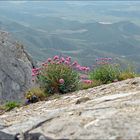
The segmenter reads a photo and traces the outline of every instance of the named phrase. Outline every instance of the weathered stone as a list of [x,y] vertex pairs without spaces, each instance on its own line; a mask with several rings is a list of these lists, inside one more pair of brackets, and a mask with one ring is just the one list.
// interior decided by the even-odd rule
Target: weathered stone
[[16,42],[14,40],[7,32],[0,32],[0,104],[6,101],[7,100],[19,100],[24,97],[23,93],[31,86],[31,70],[33,63],[30,57],[25,51],[23,47],[23,46]]
[[78,104],[86,102],[87,101],[91,99],[88,97],[81,97],[83,98],[78,98],[76,102],[76,104]]
[[0,140],[16,140],[16,137],[12,135],[5,133],[0,131]]
[[[140,105],[140,95],[139,84],[132,84],[133,81],[137,81],[137,83],[140,83],[140,78],[136,78],[101,86],[94,88],[75,92],[67,95],[63,95],[58,99],[47,101],[40,102],[26,106],[7,112],[0,116],[0,119],[5,127],[1,128],[1,132],[7,133],[10,135],[20,137],[20,140],[32,140],[65,139],[108,139],[112,140],[130,139],[134,140],[136,139],[140,139]],[[75,104],[77,100],[79,104]]]
[[43,134],[39,133],[32,133],[28,134],[30,133],[26,133],[24,134],[22,133],[18,135],[15,137],[19,140],[52,140],[52,138],[44,136]]
[[2,129],[6,127],[3,121],[1,119],[0,121],[0,129]]

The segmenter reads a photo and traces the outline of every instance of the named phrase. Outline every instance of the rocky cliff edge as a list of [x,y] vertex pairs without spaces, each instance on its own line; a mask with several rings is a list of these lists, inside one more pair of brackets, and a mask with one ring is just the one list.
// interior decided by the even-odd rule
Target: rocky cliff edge
[[23,93],[30,87],[31,83],[31,69],[33,65],[33,62],[30,56],[26,52],[21,44],[15,41],[9,33],[2,31],[0,31],[0,104],[6,102],[4,101],[16,100],[20,100],[24,97]]
[[118,140],[127,139],[136,140],[140,139],[140,78],[133,78],[135,79],[130,79],[120,82],[112,83],[107,85],[103,85],[98,87],[85,90],[78,91],[70,94],[64,95],[56,99],[48,101],[44,101],[14,109],[13,111],[4,114],[0,116],[0,139],[8,138],[22,140],[38,140],[61,139],[105,139]]

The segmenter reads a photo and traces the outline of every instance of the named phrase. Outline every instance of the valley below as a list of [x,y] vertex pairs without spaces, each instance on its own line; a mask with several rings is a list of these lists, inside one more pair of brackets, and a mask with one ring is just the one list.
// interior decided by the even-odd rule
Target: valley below
[[[39,62],[44,61],[49,57],[56,55],[63,56],[70,56],[74,59],[78,60],[82,65],[92,66],[95,62],[96,58],[105,57],[112,57],[116,62],[118,61],[124,64],[129,63],[135,66],[138,72],[140,71],[139,66],[140,54],[139,56],[140,46],[140,25],[138,20],[139,14],[139,3],[137,2],[131,3],[119,2],[111,2],[101,3],[96,1],[90,3],[86,2],[82,4],[75,2],[45,2],[39,3],[39,2],[7,3],[1,2],[0,11],[0,29],[6,31],[10,32],[20,43],[24,45],[26,49],[32,56],[35,60]],[[121,15],[116,15],[118,8],[120,11]],[[126,11],[129,16],[123,15]],[[9,10],[4,10],[6,6]]]

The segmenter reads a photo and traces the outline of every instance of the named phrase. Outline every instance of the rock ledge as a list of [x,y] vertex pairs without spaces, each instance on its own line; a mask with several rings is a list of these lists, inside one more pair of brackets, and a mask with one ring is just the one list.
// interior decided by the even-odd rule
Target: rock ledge
[[61,96],[59,99],[55,99],[53,100],[40,102],[19,108],[17,108],[0,116],[0,139],[3,140],[2,135],[11,136],[12,140],[16,138],[20,140],[38,140],[61,139],[110,139],[116,140],[127,139],[136,140],[140,139],[140,91],[140,78],[131,79],[106,85],[103,85],[98,87],[85,90],[78,91],[73,93]]

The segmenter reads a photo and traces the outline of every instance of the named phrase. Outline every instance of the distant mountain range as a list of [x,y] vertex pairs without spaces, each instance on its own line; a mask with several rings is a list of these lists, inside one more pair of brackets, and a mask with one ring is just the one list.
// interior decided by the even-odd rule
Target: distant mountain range
[[[73,3],[64,2],[60,3],[58,2],[54,4],[46,2],[43,7],[43,3],[30,3],[22,3],[22,6],[15,6],[12,2],[12,5],[9,4],[0,6],[0,30],[5,30],[13,34],[14,37],[22,43],[33,57],[38,61],[42,61],[57,54],[58,55],[70,55],[75,59],[79,60],[81,64],[86,65],[92,65],[97,57],[112,57],[119,60],[123,63],[127,63],[127,61],[131,61],[133,63],[138,67],[140,66],[139,62],[140,60],[140,26],[129,20],[123,19],[121,16],[121,20],[112,22],[104,21],[97,22],[94,18],[92,20],[90,14],[90,20],[86,20],[86,22],[81,22],[82,18],[81,14],[81,19],[77,18],[77,20],[75,19],[78,14],[76,11],[75,17],[71,18],[64,16],[60,16],[60,13],[66,11],[66,14],[70,14],[74,15],[74,11],[78,10],[82,12],[82,7],[86,8],[86,11],[97,12],[97,6],[87,4],[85,5],[81,5],[78,3],[73,4]],[[110,5],[110,10],[105,11],[108,13],[112,11],[112,9],[116,10],[114,5]],[[13,6],[12,10],[4,8],[6,6],[8,7]],[[120,5],[120,9],[121,9],[127,6],[123,4],[124,5]],[[102,5],[99,7],[107,7],[106,5]],[[69,13],[70,8],[74,10]],[[34,6],[38,4],[38,7]],[[19,12],[16,11],[19,10]],[[98,12],[101,13],[101,11]]]

